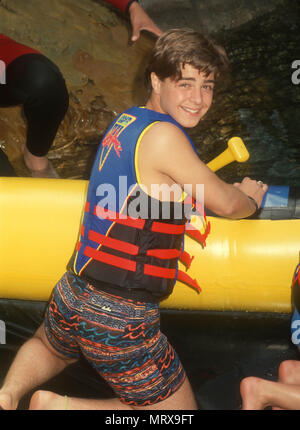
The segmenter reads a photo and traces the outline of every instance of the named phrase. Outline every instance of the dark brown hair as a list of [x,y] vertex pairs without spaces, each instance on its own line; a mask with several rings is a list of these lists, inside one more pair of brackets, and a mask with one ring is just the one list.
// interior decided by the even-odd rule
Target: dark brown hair
[[148,89],[151,89],[151,73],[154,72],[161,81],[169,77],[175,80],[181,79],[181,66],[188,64],[200,71],[205,73],[206,76],[213,72],[215,73],[215,81],[220,80],[228,74],[230,68],[228,59],[224,49],[213,41],[192,29],[186,28],[182,29],[173,29],[166,32],[158,39],[154,47],[149,60],[148,65],[145,71],[145,82]]

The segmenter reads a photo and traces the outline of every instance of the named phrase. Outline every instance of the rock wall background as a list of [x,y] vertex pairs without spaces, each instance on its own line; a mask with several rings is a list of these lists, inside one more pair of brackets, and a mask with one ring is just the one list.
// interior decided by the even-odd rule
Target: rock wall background
[[242,164],[233,163],[217,173],[226,180],[233,181],[248,176],[261,179],[270,184],[300,185],[300,85],[293,84],[291,77],[294,70],[291,66],[295,60],[300,60],[300,0],[277,0],[265,2],[258,0],[169,0],[162,2],[155,0],[140,0],[145,8],[164,29],[174,26],[189,26],[209,34],[225,47],[232,65],[232,78],[227,87],[217,88],[213,107],[199,126],[189,132],[195,142],[201,158],[207,162],[220,153],[225,148],[227,140],[235,134],[242,137],[250,153],[249,162]]
[[271,0],[267,1],[257,0],[139,0],[142,5],[155,21],[160,23],[161,28],[165,30],[171,27],[184,26],[192,27],[199,31],[206,33],[214,33],[226,29],[231,29],[236,28],[256,18],[274,10],[277,6],[282,4],[283,0]]

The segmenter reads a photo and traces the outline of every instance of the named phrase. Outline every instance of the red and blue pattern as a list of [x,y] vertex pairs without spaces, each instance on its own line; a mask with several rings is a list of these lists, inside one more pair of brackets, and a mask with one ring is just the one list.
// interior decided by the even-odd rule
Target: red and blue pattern
[[68,271],[58,283],[52,294],[46,313],[45,326],[47,337],[51,345],[61,354],[70,358],[79,359],[82,354],[93,367],[109,384],[117,395],[123,402],[133,406],[144,406],[154,404],[167,398],[181,386],[185,378],[185,373],[181,363],[176,353],[160,330],[160,321],[158,304],[134,301],[100,291]]

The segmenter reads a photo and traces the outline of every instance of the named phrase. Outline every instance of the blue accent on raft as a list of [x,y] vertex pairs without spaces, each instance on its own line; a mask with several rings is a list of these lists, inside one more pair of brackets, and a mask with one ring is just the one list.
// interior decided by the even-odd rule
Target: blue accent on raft
[[287,207],[288,207],[288,202],[290,186],[269,186],[269,188],[263,199],[261,207],[263,208],[276,207],[282,208]]

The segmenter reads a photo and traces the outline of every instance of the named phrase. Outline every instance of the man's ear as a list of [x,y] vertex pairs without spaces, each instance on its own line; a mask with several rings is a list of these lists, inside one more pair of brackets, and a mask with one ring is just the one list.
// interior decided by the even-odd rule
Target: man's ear
[[160,94],[160,91],[161,81],[158,77],[153,71],[150,76],[151,78],[151,82],[153,90],[154,93],[159,94]]

